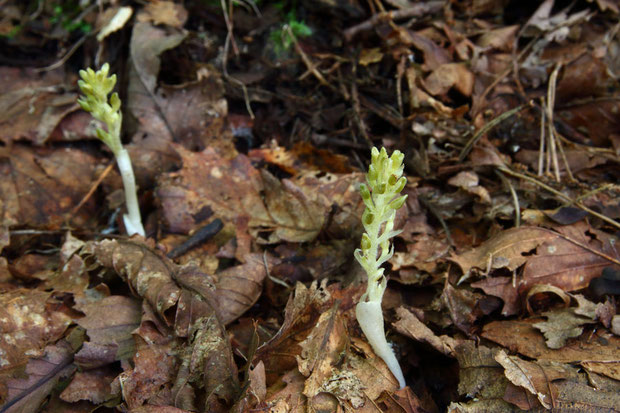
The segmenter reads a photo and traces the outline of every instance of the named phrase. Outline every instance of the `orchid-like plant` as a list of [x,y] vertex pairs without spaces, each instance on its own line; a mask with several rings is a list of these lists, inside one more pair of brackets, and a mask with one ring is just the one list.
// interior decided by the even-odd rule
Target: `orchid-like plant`
[[365,231],[361,240],[361,248],[355,251],[355,257],[368,275],[368,283],[367,288],[356,307],[356,317],[364,333],[376,354],[382,358],[398,381],[402,389],[406,384],[402,371],[393,351],[385,337],[383,316],[381,306],[382,299],[387,283],[382,265],[392,257],[394,251],[389,239],[399,234],[401,230],[394,230],[394,223],[396,212],[406,201],[407,195],[399,196],[406,183],[406,178],[402,176],[404,155],[396,149],[389,158],[385,149],[372,148],[371,161],[366,177],[367,183],[360,186],[360,193],[366,208],[362,216],[362,221]]
[[81,107],[95,118],[105,124],[106,129],[96,128],[97,137],[103,141],[112,151],[116,159],[123,181],[127,212],[123,217],[128,235],[139,234],[144,236],[145,232],[142,224],[138,201],[134,174],[129,153],[123,148],[120,137],[122,121],[122,114],[120,110],[121,102],[117,92],[112,93],[108,102],[108,96],[113,90],[116,83],[116,75],[109,76],[109,64],[105,63],[97,73],[90,68],[86,70],[80,70],[79,74],[82,79],[77,81],[83,95],[77,100]]

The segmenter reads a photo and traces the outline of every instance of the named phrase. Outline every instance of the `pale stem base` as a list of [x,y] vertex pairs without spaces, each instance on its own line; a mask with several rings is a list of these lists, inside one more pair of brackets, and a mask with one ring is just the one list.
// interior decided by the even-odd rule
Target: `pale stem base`
[[401,389],[405,387],[406,383],[402,371],[393,351],[386,339],[384,329],[384,321],[380,302],[376,301],[359,302],[356,307],[356,317],[373,350],[386,364],[397,380]]
[[138,201],[136,184],[130,157],[126,149],[122,148],[115,153],[117,162],[121,175],[124,187],[124,191],[126,200],[126,205],[128,213],[123,216],[123,219],[128,235],[138,234],[145,237],[145,231],[142,224]]

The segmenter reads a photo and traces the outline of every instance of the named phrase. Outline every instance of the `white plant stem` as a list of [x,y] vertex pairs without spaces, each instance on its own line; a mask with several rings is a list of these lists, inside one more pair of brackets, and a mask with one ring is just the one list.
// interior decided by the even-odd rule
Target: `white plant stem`
[[128,151],[122,147],[115,152],[117,162],[121,175],[123,183],[126,202],[127,212],[123,217],[124,224],[126,228],[128,235],[138,234],[145,237],[145,231],[142,224],[137,195],[137,191],[134,174],[130,157]]
[[361,328],[365,335],[373,350],[386,364],[397,380],[401,389],[406,386],[405,379],[398,361],[395,356],[393,350],[386,340],[384,329],[384,321],[380,302],[376,301],[359,302],[356,307],[356,316]]

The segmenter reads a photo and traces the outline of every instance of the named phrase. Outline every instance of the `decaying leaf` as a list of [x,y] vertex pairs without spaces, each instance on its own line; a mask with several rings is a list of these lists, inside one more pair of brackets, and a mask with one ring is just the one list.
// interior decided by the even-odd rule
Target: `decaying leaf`
[[75,215],[70,212],[84,198],[96,177],[95,173],[98,161],[93,155],[83,151],[67,148],[57,149],[41,148],[36,151],[18,144],[11,147],[0,148],[0,176],[12,178],[0,180],[0,222],[9,226],[20,226],[47,229],[57,229],[67,221],[84,228],[92,227],[97,205],[95,198],[90,198]]
[[548,409],[552,407],[554,398],[557,398],[557,390],[552,383],[554,380],[566,378],[570,376],[576,376],[576,369],[570,369],[569,366],[551,362],[544,363],[537,363],[524,360],[516,356],[509,356],[501,349],[494,357],[497,362],[505,369],[504,373],[510,382],[517,386],[523,387],[529,392],[537,397],[541,405]]
[[448,336],[438,336],[434,334],[432,330],[422,323],[417,316],[403,307],[400,307],[396,310],[399,320],[393,324],[397,331],[415,340],[425,342],[441,353],[450,356],[454,356],[454,350],[458,343],[456,340]]
[[111,386],[118,373],[113,367],[107,366],[100,368],[78,372],[77,371],[70,383],[61,393],[60,398],[65,401],[73,403],[82,400],[87,400],[95,404],[100,404],[105,402],[114,397]]
[[545,335],[547,345],[553,349],[558,349],[564,346],[569,338],[579,337],[582,333],[585,324],[591,324],[596,322],[597,314],[597,306],[580,295],[576,295],[579,307],[569,307],[550,311],[542,313],[548,320],[536,323],[532,325]]
[[29,360],[25,370],[25,377],[7,379],[0,388],[0,410],[4,413],[38,412],[41,405],[56,385],[58,381],[70,375],[76,368],[72,362],[74,350],[67,342],[61,341],[55,345],[47,346],[43,351],[43,357]]
[[16,289],[0,293],[0,331],[1,335],[0,346],[0,374],[5,377],[15,376],[22,372],[28,359],[41,356],[44,352],[47,345],[56,342],[63,334],[71,322],[71,318],[62,312],[54,310],[46,306],[51,294],[47,292],[30,289]]
[[137,344],[137,350],[133,358],[133,367],[122,373],[118,378],[118,384],[123,399],[130,409],[136,409],[151,401],[155,404],[172,405],[171,388],[178,368],[176,342],[170,338],[161,337],[157,342],[149,344],[143,340],[139,340]]
[[458,389],[459,394],[464,395],[473,400],[461,406],[464,410],[452,405],[450,411],[467,411],[479,409],[484,410],[490,408],[489,402],[495,404],[491,407],[498,410],[494,411],[510,411],[509,405],[502,399],[504,395],[508,382],[503,373],[501,366],[495,359],[492,349],[482,345],[476,346],[473,341],[466,341],[458,345],[455,350],[455,354],[460,366],[460,373]]
[[584,360],[612,363],[618,362],[617,350],[620,345],[620,338],[600,329],[587,337],[583,336],[576,340],[570,342],[560,349],[552,349],[548,347],[542,334],[532,325],[541,319],[520,321],[496,321],[486,324],[480,336],[499,344],[511,351],[532,359],[542,359],[570,363],[578,363]]
[[140,324],[141,316],[140,302],[130,297],[120,296],[110,296],[90,304],[84,305],[78,308],[87,315],[76,322],[85,329],[89,339],[75,356],[76,363],[83,368],[89,368],[100,367],[121,360],[128,360],[133,356],[135,349],[132,333]]
[[43,144],[63,118],[78,108],[76,101],[77,96],[73,93],[62,93],[66,88],[63,70],[56,70],[39,73],[32,67],[26,70],[16,67],[1,66],[0,71],[0,127],[2,131],[0,135],[0,140],[6,144],[15,141],[25,139],[39,145]]
[[179,150],[183,157],[183,170],[163,176],[160,181],[158,193],[164,212],[165,221],[171,232],[187,233],[196,228],[203,218],[212,214],[226,222],[234,223],[238,216],[249,216],[248,224],[251,234],[263,242],[273,243],[282,240],[297,242],[314,240],[321,229],[332,201],[315,200],[318,196],[308,194],[317,192],[304,191],[305,184],[299,185],[299,181],[287,180],[278,180],[267,172],[260,172],[253,167],[246,156],[239,155],[232,159],[225,159],[209,148],[197,154]]
[[297,367],[296,356],[300,355],[302,350],[299,343],[309,334],[311,328],[315,325],[322,309],[329,300],[331,296],[326,287],[326,281],[319,285],[315,280],[309,288],[300,283],[298,283],[285,308],[285,318],[278,332],[266,343],[258,349],[255,362],[264,361],[268,385],[272,384],[277,376],[272,375],[278,371],[288,371]]
[[137,296],[142,297],[165,319],[170,322],[169,317],[166,317],[166,311],[178,302],[180,294],[180,289],[172,279],[171,274],[174,270],[175,266],[172,262],[144,244],[128,241],[104,240],[100,242],[89,242],[83,250],[83,254],[95,256],[97,260],[102,266],[113,270],[127,282]]

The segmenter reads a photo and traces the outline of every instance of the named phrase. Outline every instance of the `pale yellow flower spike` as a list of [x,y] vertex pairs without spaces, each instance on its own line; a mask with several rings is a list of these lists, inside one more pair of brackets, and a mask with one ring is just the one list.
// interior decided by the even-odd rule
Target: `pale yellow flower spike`
[[406,201],[407,195],[399,196],[406,183],[406,178],[402,176],[404,155],[397,149],[389,158],[385,149],[373,148],[371,154],[371,165],[366,176],[367,184],[360,185],[360,193],[366,206],[362,218],[362,222],[366,232],[362,235],[361,248],[355,251],[355,257],[368,275],[368,283],[367,288],[356,307],[356,317],[374,352],[383,359],[398,381],[401,388],[405,387],[406,383],[401,369],[392,349],[385,338],[384,325],[381,303],[387,282],[383,274],[384,269],[380,266],[393,256],[393,248],[390,244],[390,239],[402,232],[393,230],[396,212]]

